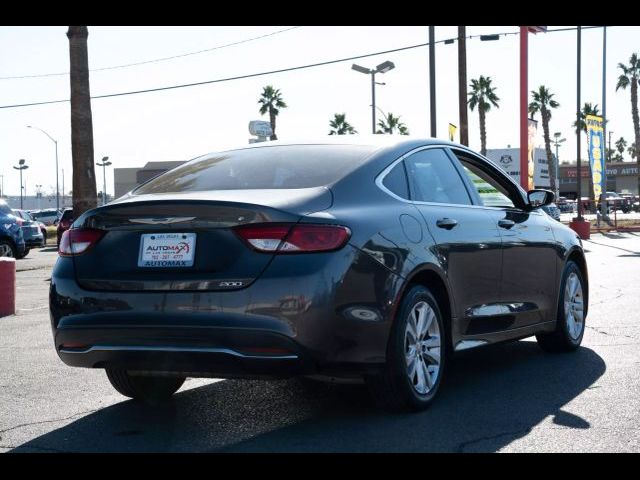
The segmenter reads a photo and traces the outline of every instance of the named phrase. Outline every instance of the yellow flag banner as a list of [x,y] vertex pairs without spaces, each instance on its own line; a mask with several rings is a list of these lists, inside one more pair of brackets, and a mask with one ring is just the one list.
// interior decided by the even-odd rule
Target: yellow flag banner
[[450,123],[449,122],[448,129],[449,135],[449,139],[450,141],[454,141],[455,135],[457,130],[457,126]]
[[598,200],[605,186],[604,171],[604,146],[603,117],[592,115],[586,115],[586,120],[588,143],[588,148],[589,158],[592,174],[594,197]]

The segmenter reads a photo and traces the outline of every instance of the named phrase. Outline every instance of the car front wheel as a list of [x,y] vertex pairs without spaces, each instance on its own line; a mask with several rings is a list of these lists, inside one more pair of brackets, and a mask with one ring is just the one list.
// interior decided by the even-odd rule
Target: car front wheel
[[12,243],[6,240],[0,240],[0,257],[8,257],[15,258],[16,256],[16,251]]
[[108,378],[113,387],[120,393],[125,396],[138,400],[151,405],[156,405],[170,398],[181,387],[185,380],[185,377],[173,377],[142,375],[133,375],[129,372],[125,370],[108,368],[106,372]]
[[437,302],[429,290],[423,286],[415,285],[407,292],[403,299],[391,332],[387,353],[387,361],[381,374],[365,378],[375,400],[383,407],[398,411],[416,411],[426,409],[435,398],[444,373],[445,361],[445,330],[442,316]]
[[575,350],[580,346],[584,333],[587,308],[586,291],[584,280],[581,271],[575,262],[570,261],[566,264],[563,274],[559,302],[557,324],[554,332],[535,335],[538,343],[543,350],[550,352],[567,352]]

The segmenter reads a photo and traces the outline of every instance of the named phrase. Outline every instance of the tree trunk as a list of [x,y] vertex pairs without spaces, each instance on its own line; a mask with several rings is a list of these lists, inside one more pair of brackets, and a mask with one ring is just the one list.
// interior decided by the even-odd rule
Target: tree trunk
[[270,122],[272,130],[272,134],[270,137],[271,140],[277,140],[276,129],[276,116],[272,108],[269,109]]
[[485,121],[486,123],[485,111],[479,103],[478,108],[480,125],[481,145],[481,154],[486,157],[486,126]]
[[96,183],[95,178],[92,121],[89,78],[87,40],[88,30],[86,26],[69,26],[67,34],[69,41],[70,69],[71,136],[72,144],[72,161],[73,207],[75,219],[87,210],[97,207]]
[[638,194],[640,194],[640,124],[638,110],[638,79],[634,76],[631,80],[631,91],[632,113],[633,123],[634,127],[635,145],[635,153],[638,171]]
[[550,113],[544,106],[541,110],[542,121],[543,127],[543,133],[545,145],[545,149],[547,158],[547,162],[549,174],[550,184],[550,188],[555,194],[556,190],[555,164],[552,153],[550,144],[549,127]]

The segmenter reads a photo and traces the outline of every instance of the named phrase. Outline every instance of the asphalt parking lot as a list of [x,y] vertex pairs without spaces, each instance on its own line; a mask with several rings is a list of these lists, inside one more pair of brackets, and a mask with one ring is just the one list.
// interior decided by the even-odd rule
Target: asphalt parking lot
[[0,319],[0,452],[210,452],[215,451],[256,452],[640,452],[640,233],[610,234],[596,234],[586,243],[591,290],[587,329],[582,346],[575,354],[547,355],[531,339],[466,353],[454,359],[435,405],[419,414],[392,414],[375,409],[363,386],[329,385],[309,390],[296,380],[252,381],[189,379],[171,403],[157,408],[143,407],[114,392],[103,371],[65,367],[54,351],[50,332],[47,300],[50,271],[57,256],[53,247],[32,251],[26,259],[18,261],[17,288],[18,314]]

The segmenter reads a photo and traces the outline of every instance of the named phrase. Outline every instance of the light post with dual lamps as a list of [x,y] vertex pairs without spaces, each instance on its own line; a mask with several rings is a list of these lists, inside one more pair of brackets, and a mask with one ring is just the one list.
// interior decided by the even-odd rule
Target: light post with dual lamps
[[109,158],[110,157],[106,156],[102,158],[102,163],[98,162],[95,165],[103,167],[103,190],[102,195],[103,205],[106,205],[106,169],[105,171],[106,166],[108,166],[112,164],[112,162],[108,161]]
[[375,134],[376,130],[376,117],[375,94],[375,87],[376,83],[385,85],[381,83],[375,81],[375,77],[376,73],[386,73],[396,67],[391,61],[385,61],[379,65],[374,69],[370,69],[354,64],[352,65],[352,69],[361,73],[367,74],[371,74],[372,98],[372,133]]
[[23,159],[19,159],[19,166],[13,166],[14,169],[19,170],[20,174],[20,208],[22,211],[23,207],[23,188],[24,190],[23,183],[23,176],[22,171],[28,168],[29,168],[25,163],[27,162]]

